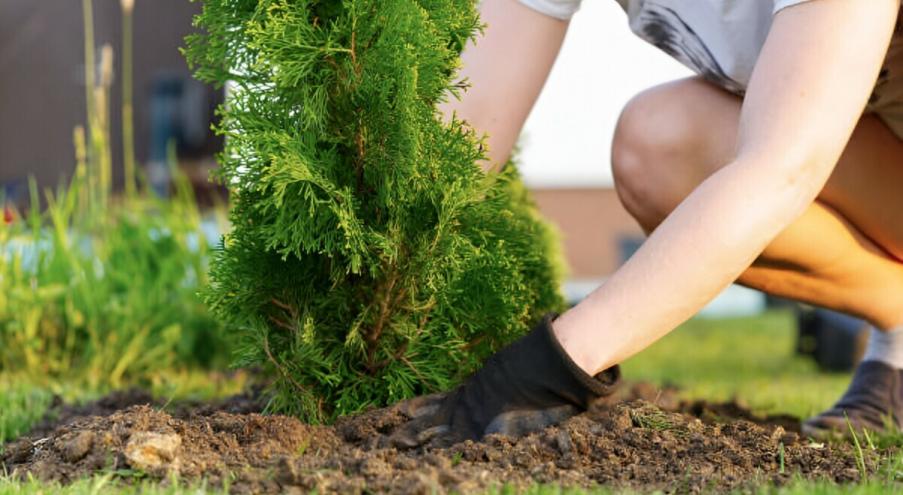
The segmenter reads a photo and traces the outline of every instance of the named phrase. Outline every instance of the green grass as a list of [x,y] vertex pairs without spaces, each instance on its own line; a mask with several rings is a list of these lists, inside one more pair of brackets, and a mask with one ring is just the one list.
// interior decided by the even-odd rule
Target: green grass
[[42,417],[52,398],[52,394],[44,389],[35,387],[27,383],[10,383],[0,378],[0,450],[2,450],[2,444],[7,441],[13,439],[26,432],[31,425]]
[[724,401],[736,397],[759,413],[787,413],[803,418],[819,412],[833,404],[845,390],[849,380],[849,373],[821,373],[811,359],[794,355],[796,330],[793,316],[790,312],[778,311],[755,317],[718,320],[694,319],[623,365],[623,376],[630,381],[650,381],[660,385],[673,384],[679,386],[681,396],[689,398],[704,398],[710,401]]
[[[69,485],[50,484],[37,481],[16,482],[0,477],[0,495],[41,495],[50,493],[62,495],[185,495],[202,494],[207,495],[228,493],[221,488],[209,487],[202,483],[185,486],[169,484],[163,485],[149,481],[142,481],[134,485],[126,485],[116,482],[109,474],[77,481]],[[751,492],[756,495],[885,495],[891,492],[885,483],[874,481],[857,484],[839,485],[825,481],[814,481],[795,480],[782,487],[764,486]],[[540,485],[520,491],[507,487],[487,491],[486,495],[593,495],[659,493],[664,492],[640,492],[629,490],[614,490],[609,488],[583,489],[566,489],[552,486]]]
[[[160,369],[224,366],[230,354],[226,331],[209,313],[197,293],[207,285],[207,262],[211,248],[203,233],[200,212],[187,179],[176,171],[174,150],[170,159],[175,179],[172,197],[159,198],[145,186],[139,190],[130,182],[123,198],[114,198],[112,180],[112,145],[109,109],[113,64],[112,48],[107,44],[100,52],[100,77],[95,79],[93,71],[85,71],[87,125],[74,128],[75,170],[68,182],[54,191],[41,191],[31,182],[31,206],[10,224],[0,224],[0,372],[16,372],[38,382],[64,379],[100,392],[150,378]],[[92,0],[83,0],[85,19],[85,66],[94,67]],[[6,202],[0,194],[0,207]]]
[[[786,485],[781,487],[765,486],[749,491],[739,491],[735,493],[751,493],[757,495],[885,495],[890,493],[888,485],[880,481],[872,481],[856,484],[839,485],[826,481],[807,481],[799,479],[795,479]],[[606,488],[590,489],[565,489],[558,487],[541,485],[533,487],[523,491],[517,491],[508,487],[487,491],[489,495],[604,495],[613,494],[632,494],[649,493],[656,494],[665,492],[639,492],[631,490],[614,490]]]
[[166,484],[144,480],[132,485],[128,485],[115,481],[112,475],[101,475],[94,477],[80,480],[68,485],[62,485],[54,483],[46,483],[35,480],[23,481],[13,481],[7,478],[0,477],[0,495],[40,495],[52,493],[62,495],[169,495],[216,494],[227,493],[224,489],[207,487],[205,483],[197,483],[186,486],[181,486],[176,482],[170,482]]
[[[99,109],[108,108],[112,65],[111,50],[102,50],[102,78],[94,82],[94,71],[86,72],[87,126],[74,129],[76,172],[69,184],[53,193],[32,191],[35,206],[42,198],[47,209],[34,208],[23,220],[0,230],[0,444],[21,435],[43,416],[55,395],[69,401],[86,401],[117,387],[139,384],[165,400],[207,399],[235,393],[245,385],[246,375],[223,376],[199,368],[220,363],[229,348],[221,328],[209,315],[195,294],[205,283],[208,247],[200,234],[200,216],[184,180],[178,184],[176,198],[167,202],[136,190],[132,173],[125,200],[112,199],[110,118]],[[678,385],[683,397],[717,401],[738,398],[759,413],[788,413],[804,418],[829,406],[843,392],[849,377],[845,374],[821,374],[810,360],[794,356],[794,321],[789,313],[775,312],[759,317],[728,320],[693,320],[623,366],[627,380]],[[0,474],[0,494],[169,494],[218,493],[223,490],[199,484],[185,486],[142,480],[126,485],[105,473],[64,486],[32,480],[15,481]],[[783,487],[761,486],[757,494],[887,494],[890,482],[903,478],[903,455],[897,453],[863,483],[849,485],[795,480]],[[860,449],[903,445],[903,434],[861,438]],[[615,493],[606,487],[587,491],[535,485],[524,493],[541,494]],[[93,25],[86,15],[85,66],[94,67]],[[634,418],[652,428],[667,429],[671,425],[654,415]],[[493,494],[514,493],[509,487],[488,491]],[[83,0],[87,13],[92,1]]]
[[79,377],[95,388],[116,388],[166,367],[224,365],[228,355],[225,334],[196,294],[206,283],[206,262],[210,248],[201,228],[201,217],[189,188],[183,181],[176,197],[165,201],[148,194],[93,210],[81,206],[93,194],[78,173],[69,186],[45,195],[48,206],[41,212],[37,190],[33,190],[33,206],[25,218],[0,228],[0,342],[0,370],[11,370],[39,378]]
[[670,419],[667,413],[659,410],[649,411],[643,411],[637,410],[630,413],[631,419],[634,425],[638,427],[655,431],[666,431],[673,430],[677,427]]
[[816,482],[799,480],[783,487],[762,487],[757,491],[753,493],[760,495],[885,495],[889,493],[893,493],[894,489],[886,484],[878,481],[873,481],[857,484],[838,485],[827,481],[820,481]]

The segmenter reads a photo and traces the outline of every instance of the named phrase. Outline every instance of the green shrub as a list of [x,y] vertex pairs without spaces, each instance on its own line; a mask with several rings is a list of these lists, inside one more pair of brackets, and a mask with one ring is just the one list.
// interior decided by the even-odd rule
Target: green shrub
[[238,365],[259,365],[274,376],[272,410],[295,414],[309,420],[322,420],[427,392],[446,389],[472,371],[494,350],[519,335],[545,312],[560,309],[560,272],[554,236],[538,215],[513,166],[490,176],[481,171],[482,144],[461,120],[445,121],[435,106],[463,85],[453,82],[462,48],[480,26],[472,0],[429,0],[261,1],[208,0],[196,22],[205,32],[188,39],[187,57],[201,80],[222,85],[231,80],[231,95],[221,112],[219,131],[227,137],[220,178],[232,189],[231,230],[212,265],[212,282],[207,299],[212,308],[241,338]]

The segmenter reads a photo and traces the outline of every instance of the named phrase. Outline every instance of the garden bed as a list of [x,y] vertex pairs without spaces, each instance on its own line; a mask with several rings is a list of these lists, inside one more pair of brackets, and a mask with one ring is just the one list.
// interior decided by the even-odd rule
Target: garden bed
[[505,484],[524,488],[538,483],[575,487],[605,486],[682,492],[717,491],[786,482],[795,476],[850,482],[861,479],[861,469],[876,470],[882,451],[865,449],[861,468],[850,444],[814,444],[792,430],[797,423],[788,417],[759,418],[738,404],[680,403],[672,392],[642,386],[633,388],[623,402],[594,410],[519,440],[495,435],[480,443],[466,442],[447,448],[432,446],[406,451],[391,448],[387,435],[407,419],[402,407],[389,407],[342,419],[332,426],[309,426],[291,417],[259,415],[261,401],[251,394],[209,404],[180,404],[163,410],[147,395],[136,391],[116,394],[84,406],[56,405],[54,419],[42,422],[26,437],[6,445],[0,461],[7,471],[65,483],[99,472],[113,472],[124,481],[158,477],[166,484],[173,473],[183,480],[207,479],[209,487],[225,484],[236,493],[317,492],[478,492]]

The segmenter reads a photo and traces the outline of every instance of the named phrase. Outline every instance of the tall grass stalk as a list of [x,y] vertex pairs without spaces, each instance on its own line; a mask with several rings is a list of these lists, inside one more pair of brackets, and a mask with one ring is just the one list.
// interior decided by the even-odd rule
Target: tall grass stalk
[[124,184],[125,193],[127,197],[133,197],[136,192],[136,163],[134,141],[133,92],[133,22],[134,0],[121,0],[122,12],[122,49],[121,53],[122,61],[122,126],[123,148]]
[[[86,119],[90,127],[92,116],[96,114],[95,107],[95,73],[96,69],[95,54],[93,7],[93,0],[82,0],[84,33],[84,75],[85,87]],[[93,168],[86,168],[86,178],[89,188],[93,189],[93,185],[96,181]],[[91,149],[86,147],[86,160],[91,161],[95,160]]]
[[860,476],[863,481],[868,481],[868,472],[866,468],[864,453],[855,428],[853,426],[848,416],[844,412],[845,421],[851,436],[855,450],[855,458]]
[[104,208],[109,203],[109,199],[112,192],[112,159],[110,110],[110,91],[113,79],[113,48],[108,44],[104,44],[101,50],[100,67],[100,77],[94,91],[94,114],[88,114],[92,148],[93,152],[90,156],[96,161],[91,165],[96,172],[97,182],[95,191],[94,208]]

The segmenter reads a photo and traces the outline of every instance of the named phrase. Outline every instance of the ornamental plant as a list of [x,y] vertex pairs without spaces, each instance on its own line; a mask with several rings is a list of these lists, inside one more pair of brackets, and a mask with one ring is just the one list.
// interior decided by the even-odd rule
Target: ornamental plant
[[270,409],[317,422],[420,394],[447,389],[475,369],[492,352],[521,334],[545,313],[563,306],[558,290],[561,274],[554,235],[539,217],[513,166],[498,173],[484,173],[478,164],[484,157],[481,141],[463,121],[443,118],[436,106],[445,98],[459,96],[466,84],[456,80],[460,52],[480,27],[473,0],[207,0],[196,22],[201,31],[187,40],[186,56],[200,80],[231,88],[216,129],[227,137],[218,178],[230,187],[232,229],[212,263],[207,303],[241,339],[236,365],[260,367],[272,376]]

